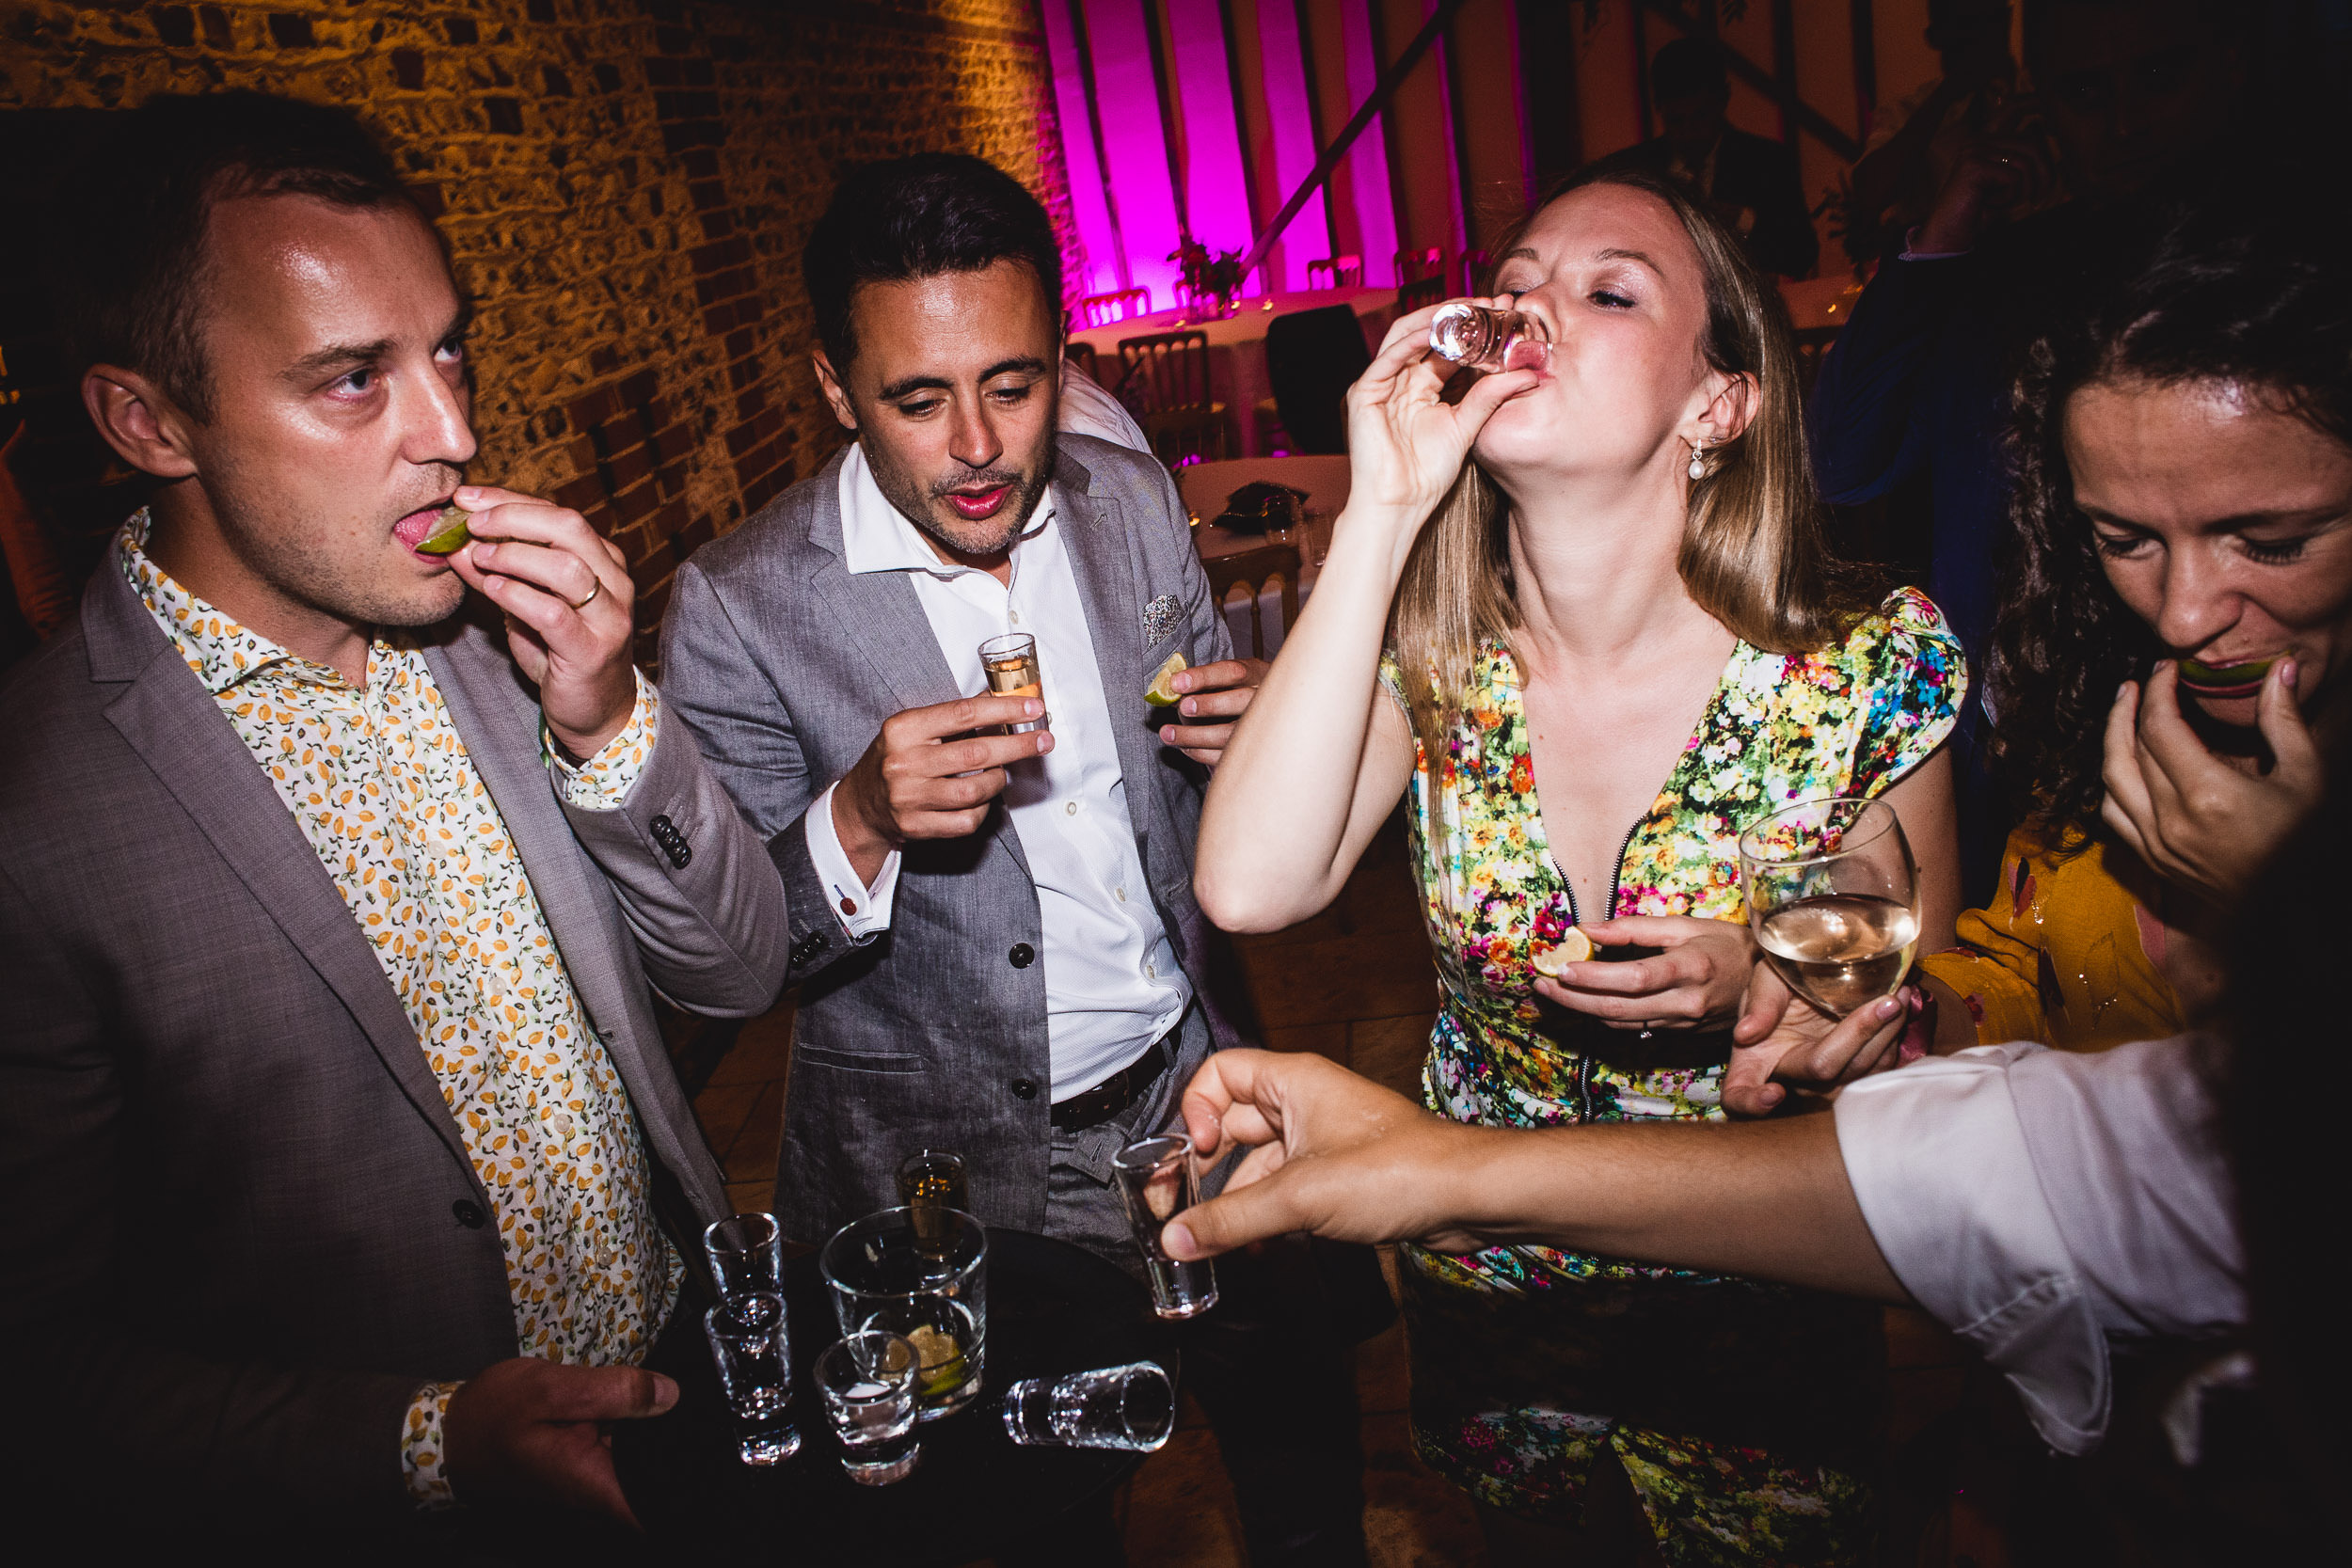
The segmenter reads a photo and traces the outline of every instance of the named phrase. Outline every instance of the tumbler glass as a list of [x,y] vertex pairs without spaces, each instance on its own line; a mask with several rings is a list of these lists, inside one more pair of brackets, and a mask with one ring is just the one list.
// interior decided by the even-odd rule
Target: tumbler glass
[[922,1419],[928,1422],[964,1407],[982,1391],[986,1333],[986,1230],[970,1213],[946,1209],[926,1216],[919,1229],[914,1209],[899,1207],[882,1211],[840,1228],[819,1252],[819,1266],[831,1291],[836,1319],[845,1336],[876,1329],[903,1336],[915,1349]]

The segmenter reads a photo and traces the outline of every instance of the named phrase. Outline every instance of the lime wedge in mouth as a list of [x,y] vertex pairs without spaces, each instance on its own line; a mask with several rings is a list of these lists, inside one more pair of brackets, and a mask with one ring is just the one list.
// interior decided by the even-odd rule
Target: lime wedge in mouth
[[1174,676],[1188,667],[1185,656],[1180,651],[1170,655],[1155,673],[1144,694],[1147,702],[1155,706],[1174,706],[1180,700],[1180,695],[1171,685]]
[[2193,658],[2183,658],[2179,663],[2180,677],[2183,683],[2194,688],[2207,689],[2225,689],[2258,687],[2285,653],[2265,658],[2231,665],[2216,667]]
[[469,515],[453,505],[444,508],[422,538],[412,547],[417,553],[437,556],[447,556],[465,546],[470,540],[468,525]]

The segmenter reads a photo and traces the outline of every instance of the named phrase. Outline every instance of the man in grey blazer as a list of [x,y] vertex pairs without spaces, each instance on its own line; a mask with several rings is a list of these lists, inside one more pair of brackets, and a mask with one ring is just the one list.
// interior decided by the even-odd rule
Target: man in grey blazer
[[[1234,657],[1169,475],[1152,458],[1083,435],[1056,437],[1059,265],[1050,223],[1033,198],[981,160],[936,153],[868,166],[846,178],[804,252],[825,396],[858,443],[679,569],[664,626],[664,689],[782,868],[791,916],[791,974],[803,985],[775,1203],[789,1233],[806,1243],[897,1199],[895,1167],[920,1148],[955,1149],[967,1163],[971,1208],[987,1223],[1067,1239],[1137,1273],[1141,1264],[1110,1178],[1114,1154],[1173,1121],[1176,1091],[1208,1053],[1236,1038],[1218,992],[1218,946],[1190,891],[1204,778],[1263,669]],[[1226,1303],[1186,1330],[1186,1374],[1216,1423],[1258,1563],[1361,1561],[1359,1465],[1340,1333],[1302,1332],[1253,1259],[1228,1269]],[[977,647],[999,633],[1035,638],[1042,689],[1037,696],[989,696]],[[1176,713],[1146,702],[1155,672],[1183,665]]]
[[[647,990],[718,1014],[763,1009],[783,974],[784,892],[771,862],[629,657],[632,588],[620,556],[572,512],[460,480],[473,451],[459,297],[435,236],[381,153],[338,112],[239,93],[148,104],[80,182],[97,200],[67,236],[62,278],[89,413],[114,451],[155,483],[86,591],[77,624],[10,674],[0,703],[0,1239],[19,1409],[0,1468],[10,1487],[128,1491],[181,1533],[326,1514],[382,1543],[432,1504],[557,1504],[628,1519],[599,1424],[666,1408],[675,1388],[640,1365],[674,1323],[699,1225],[726,1211],[722,1180],[667,1060]],[[450,501],[471,512],[472,543],[439,558],[415,548]]]

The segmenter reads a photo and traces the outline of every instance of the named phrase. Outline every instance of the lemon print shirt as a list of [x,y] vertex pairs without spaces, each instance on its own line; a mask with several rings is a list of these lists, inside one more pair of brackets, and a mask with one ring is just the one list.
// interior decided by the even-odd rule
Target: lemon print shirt
[[[520,1354],[573,1364],[639,1363],[675,1304],[682,1265],[652,1217],[645,1154],[623,1081],[581,1006],[501,814],[468,754],[415,639],[392,628],[372,640],[364,689],[238,625],[162,573],[144,551],[150,517],[138,513],[119,535],[118,564],[172,645],[216,701],[291,812],[350,909],[413,1025],[498,1220]],[[625,730],[577,770],[548,750],[565,798],[592,810],[619,806],[650,753],[659,718],[657,693],[640,675],[637,705]],[[454,1382],[422,1386],[404,1421],[400,1459],[411,1496],[425,1506],[450,1501],[440,1430]]]

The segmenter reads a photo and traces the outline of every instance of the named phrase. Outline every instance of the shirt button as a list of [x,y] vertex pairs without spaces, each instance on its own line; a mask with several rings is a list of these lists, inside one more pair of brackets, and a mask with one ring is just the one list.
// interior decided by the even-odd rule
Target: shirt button
[[1145,973],[1148,978],[1156,978],[1156,966],[1148,962],[1145,968]]
[[1121,902],[1127,901],[1127,895],[1123,887],[1118,887],[1114,890],[1116,898]]
[[1009,951],[1009,961],[1015,969],[1025,969],[1032,963],[1035,956],[1034,950],[1028,943],[1016,943]]
[[1038,1091],[1038,1085],[1035,1081],[1025,1078],[1013,1080],[1009,1085],[1010,1091],[1018,1100],[1028,1101],[1034,1099]]
[[1020,624],[1021,618],[1020,614],[1016,610],[1009,612],[1009,621],[1011,625],[1016,625]]
[[1079,809],[1079,803],[1073,800],[1066,803],[1066,815],[1073,816],[1076,815]]
[[485,1225],[486,1217],[481,1206],[469,1198],[460,1198],[452,1205],[453,1215],[459,1225],[469,1229],[479,1229]]

